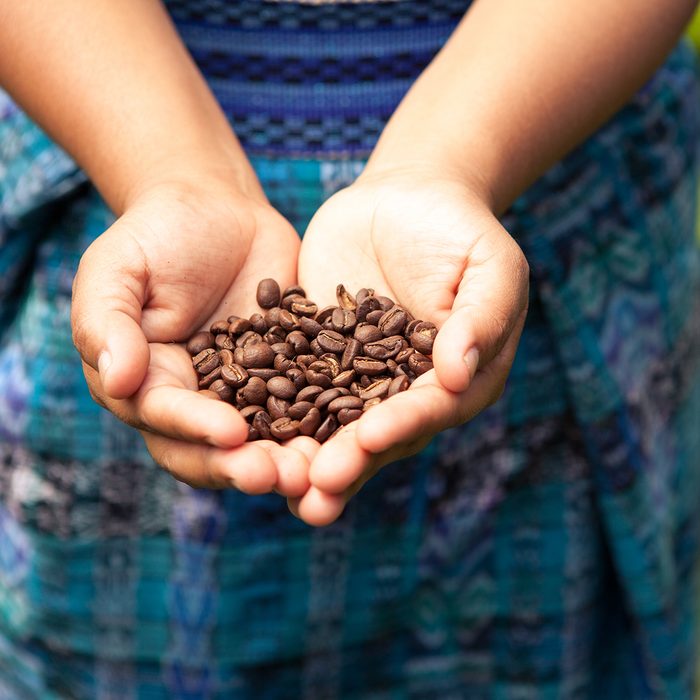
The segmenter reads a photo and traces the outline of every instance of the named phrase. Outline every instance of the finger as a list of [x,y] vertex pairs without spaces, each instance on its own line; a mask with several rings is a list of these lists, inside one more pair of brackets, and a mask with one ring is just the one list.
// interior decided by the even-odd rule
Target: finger
[[316,527],[320,527],[328,525],[332,523],[340,517],[347,503],[346,497],[342,494],[329,494],[313,486],[311,486],[306,494],[300,499],[296,505],[296,515],[309,525]]
[[478,368],[485,367],[501,350],[512,334],[522,328],[527,309],[528,291],[528,266],[522,253],[512,239],[500,237],[495,244],[484,251],[474,252],[462,277],[451,312],[443,324],[435,339],[433,350],[433,360],[437,376],[444,387],[453,392],[462,392],[468,387]]
[[140,249],[127,238],[120,247],[114,242],[115,237],[102,234],[83,255],[74,281],[71,317],[73,340],[85,363],[99,372],[102,388],[106,395],[115,399],[126,398],[137,390],[145,375],[149,359],[149,348],[140,324],[146,284],[145,265],[140,264],[143,258]]
[[313,442],[309,437],[287,441],[282,446],[270,441],[260,441],[260,445],[267,450],[277,467],[277,480],[275,490],[278,494],[290,498],[295,498],[303,496],[310,486],[309,477],[310,458],[304,444],[306,440]]
[[210,488],[215,489],[234,488],[250,495],[269,493],[275,488],[277,480],[277,467],[270,450],[256,443],[247,443],[229,450],[204,445],[188,443],[159,435],[143,432],[143,437],[154,460],[176,478],[196,488]]

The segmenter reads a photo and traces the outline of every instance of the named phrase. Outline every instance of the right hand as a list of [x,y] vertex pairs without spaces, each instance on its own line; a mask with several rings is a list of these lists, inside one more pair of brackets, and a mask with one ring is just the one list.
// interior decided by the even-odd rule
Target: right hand
[[191,360],[182,343],[196,331],[208,327],[211,322],[233,314],[244,316],[256,311],[255,292],[259,279],[273,277],[283,285],[295,283],[299,240],[292,226],[261,197],[244,195],[219,184],[161,186],[138,198],[106,232],[94,241],[82,257],[73,287],[72,325],[74,341],[82,357],[85,375],[93,398],[125,422],[140,430],[154,459],[177,478],[195,487],[236,488],[247,493],[277,492],[285,496],[301,496],[308,487],[308,464],[318,447],[310,438],[297,438],[282,446],[267,440],[246,444],[247,424],[233,406],[199,395]]

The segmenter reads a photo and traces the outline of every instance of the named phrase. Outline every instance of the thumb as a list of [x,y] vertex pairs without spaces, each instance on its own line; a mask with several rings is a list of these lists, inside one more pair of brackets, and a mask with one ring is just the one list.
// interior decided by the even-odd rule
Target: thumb
[[140,249],[129,237],[122,241],[107,232],[93,243],[83,255],[74,281],[71,318],[74,343],[84,361],[99,372],[103,392],[113,399],[128,398],[139,388],[146,374],[150,355],[147,341],[140,324],[148,271]]
[[441,384],[450,391],[459,392],[466,390],[478,369],[484,367],[499,354],[513,333],[520,333],[527,310],[529,269],[523,253],[513,239],[508,235],[497,237],[493,245],[488,245],[486,237],[482,238],[483,250],[474,250],[469,259],[458,288],[450,314],[444,322],[435,339],[433,351],[433,361],[437,377]]

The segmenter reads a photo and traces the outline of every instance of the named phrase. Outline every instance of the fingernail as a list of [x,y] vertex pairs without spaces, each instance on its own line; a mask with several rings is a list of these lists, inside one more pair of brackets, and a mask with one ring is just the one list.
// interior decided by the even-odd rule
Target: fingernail
[[112,361],[111,353],[105,350],[100,353],[98,360],[98,371],[103,382],[105,378],[105,374],[111,365]]
[[471,347],[464,357],[464,361],[467,367],[469,374],[470,381],[473,380],[477,370],[479,361],[479,352],[476,347]]

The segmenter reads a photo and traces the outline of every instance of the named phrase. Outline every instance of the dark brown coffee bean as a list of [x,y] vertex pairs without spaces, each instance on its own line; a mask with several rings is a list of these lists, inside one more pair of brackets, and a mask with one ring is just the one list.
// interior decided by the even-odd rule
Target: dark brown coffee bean
[[394,359],[398,365],[408,362],[409,357],[415,352],[415,349],[411,347],[407,347],[402,350],[396,355]]
[[437,334],[437,329],[435,325],[429,322],[422,321],[416,325],[409,339],[411,346],[424,355],[429,355],[432,353],[434,340]]
[[390,358],[385,361],[387,365],[387,370],[389,374],[393,375],[395,371],[398,366],[394,359]]
[[354,338],[348,340],[346,347],[341,358],[341,370],[348,370],[352,369],[354,358],[362,354],[362,343],[358,340]]
[[288,358],[281,354],[276,354],[273,364],[273,367],[283,373],[284,373],[291,367],[295,364],[292,360]]
[[332,353],[324,353],[319,359],[327,364],[330,369],[330,375],[332,379],[336,377],[340,374],[342,370],[340,361],[336,355]]
[[304,296],[297,293],[295,293],[282,297],[280,304],[281,309],[289,311],[293,303],[297,301],[305,299]]
[[270,427],[272,422],[272,417],[264,410],[255,413],[251,423],[252,427],[258,431],[260,439],[270,439],[271,435]]
[[239,410],[240,414],[243,418],[247,420],[252,419],[257,412],[264,410],[264,407],[259,405],[250,405]]
[[244,348],[250,345],[263,342],[263,337],[258,333],[251,329],[251,330],[245,332],[238,337],[235,341],[235,348]]
[[361,302],[358,299],[358,304],[355,313],[358,322],[364,322],[369,314],[377,310],[380,310],[379,305],[379,301],[372,295],[364,298]]
[[266,403],[267,411],[273,420],[286,415],[291,403],[288,401],[275,396],[268,396]]
[[351,395],[347,396],[340,396],[327,403],[326,410],[332,413],[337,413],[342,409],[360,409],[363,405],[363,399],[360,397]]
[[368,323],[362,322],[356,326],[354,333],[354,338],[363,344],[371,342],[376,342],[384,337],[381,331],[378,327]]
[[382,374],[386,371],[386,365],[383,361],[364,356],[359,356],[354,359],[353,364],[353,368],[359,375],[374,376]]
[[336,288],[336,299],[340,308],[354,311],[357,305],[355,297],[347,291],[343,284],[339,284]]
[[223,401],[230,402],[234,401],[236,392],[234,388],[225,383],[222,379],[216,379],[208,388],[212,391],[216,392]]
[[255,441],[259,439],[261,437],[259,433],[252,425],[248,425],[248,434],[247,441]]
[[429,358],[419,352],[416,352],[411,355],[408,361],[408,365],[411,371],[417,376],[421,375],[433,368],[433,363]]
[[384,312],[380,308],[375,310],[371,311],[365,316],[365,322],[369,323],[376,326],[383,316]]
[[234,342],[228,334],[218,334],[215,338],[215,346],[217,350],[221,350],[226,349],[231,350],[235,347]]
[[245,385],[250,377],[248,373],[242,366],[235,364],[229,364],[222,367],[221,374],[222,380],[234,388],[239,388]]
[[321,346],[317,338],[310,341],[310,349],[312,353],[318,357],[326,352]]
[[287,412],[287,415],[296,420],[302,420],[309,410],[314,407],[313,403],[309,401],[297,401],[290,406]]
[[331,319],[333,312],[337,307],[332,305],[325,307],[318,312],[314,318],[315,321],[322,326],[326,321]]
[[417,319],[411,319],[407,324],[404,330],[404,334],[408,339],[413,332],[415,328],[421,321]]
[[246,369],[253,368],[260,368],[271,367],[274,361],[275,353],[267,343],[263,342],[258,342],[242,348],[242,353],[240,361],[236,361]]
[[247,369],[249,376],[254,377],[252,376],[258,377],[262,379],[266,382],[273,378],[282,375],[281,371],[274,368],[251,368]]
[[189,354],[194,357],[206,349],[214,348],[215,342],[215,337],[211,332],[205,331],[200,331],[191,337],[186,344],[186,349]]
[[286,358],[290,360],[294,358],[296,354],[292,345],[286,342],[276,343],[270,345],[272,349],[276,355],[281,355]]
[[309,368],[305,373],[305,377],[308,384],[313,385],[319,386],[325,388],[330,388],[332,379],[327,375],[316,371]]
[[322,325],[313,319],[308,317],[303,317],[303,315],[300,319],[300,327],[302,332],[309,338],[315,338],[322,329]]
[[354,312],[350,310],[340,308],[336,308],[331,317],[331,323],[334,330],[344,334],[348,334],[354,330],[357,322]]
[[362,416],[363,410],[362,408],[344,408],[337,412],[337,418],[340,425],[346,425],[358,419]]
[[307,436],[313,436],[320,426],[322,419],[320,411],[313,406],[300,421],[300,434]]
[[201,377],[198,382],[198,388],[202,389],[209,388],[212,383],[221,376],[222,367],[218,366],[213,370],[209,373]]
[[297,393],[297,391],[292,381],[285,377],[279,376],[271,379],[267,382],[267,389],[269,394],[282,399],[289,400],[295,397]]
[[211,324],[210,328],[210,332],[215,336],[224,333],[228,333],[228,321],[224,319],[220,319]]
[[359,381],[360,385],[362,388],[366,388],[370,386],[373,382],[375,377],[371,377],[365,374],[361,376]]
[[347,339],[342,334],[332,330],[322,330],[317,337],[318,343],[325,352],[342,353],[345,349],[347,343]]
[[279,324],[286,332],[294,331],[300,329],[300,321],[299,316],[290,311],[284,310],[280,313]]
[[219,356],[221,365],[223,366],[234,363],[234,352],[229,349],[224,349],[219,352]]
[[303,287],[297,285],[293,285],[286,288],[285,289],[282,294],[282,297],[285,297],[293,295],[298,295],[306,298],[306,293]]
[[[230,316],[227,320],[229,321],[228,330],[229,335],[236,336],[254,328],[251,320],[246,319],[233,316]],[[263,317],[257,314],[261,322]],[[257,329],[253,329],[258,332]]]
[[298,421],[292,419],[287,416],[281,416],[272,422],[270,426],[270,432],[272,436],[281,441],[284,441],[292,438],[299,434],[299,429],[300,425]]
[[285,342],[287,333],[280,325],[272,327],[267,331],[263,337],[264,342],[268,343],[270,345]]
[[286,342],[292,349],[294,355],[301,355],[308,354],[310,349],[309,341],[302,330],[295,330],[287,334],[286,338]]
[[250,377],[247,383],[237,391],[237,398],[243,406],[252,405],[265,405],[268,394],[265,381],[258,377]]
[[215,391],[211,391],[210,389],[202,389],[197,392],[197,393],[207,398],[217,400],[221,400],[219,396]]
[[359,396],[360,390],[363,388],[359,381],[355,381],[350,385],[349,389],[351,393],[352,394],[350,395]]
[[192,358],[192,362],[195,369],[200,375],[205,375],[209,373],[219,366],[220,362],[219,356],[216,350],[212,348],[203,350]]
[[408,379],[405,375],[398,375],[392,380],[387,393],[387,397],[391,397],[400,392],[404,391],[408,388],[410,383]]
[[398,306],[394,307],[384,312],[378,323],[378,327],[385,337],[402,334],[407,322],[408,316],[405,310]]
[[330,402],[343,395],[340,388],[329,388],[318,395],[314,401],[314,406],[320,410],[325,410]]
[[[266,311],[264,315],[264,320],[266,327],[262,334],[268,329],[275,326],[279,325],[279,319],[282,309],[276,306]],[[253,318],[251,315],[251,319]]]
[[384,296],[376,296],[379,303],[379,309],[385,312],[391,309],[395,306],[395,302],[391,298]]
[[294,313],[300,316],[313,317],[318,311],[318,306],[314,303],[307,299],[296,299],[292,302],[290,310]]
[[308,370],[310,370],[324,374],[331,379],[333,378],[333,369],[326,361],[318,359],[317,361],[308,366]]
[[259,306],[264,309],[269,309],[273,307],[278,306],[281,298],[281,293],[279,285],[274,279],[266,278],[259,282],[256,293],[256,300]]
[[374,289],[368,288],[361,288],[356,295],[356,302],[358,305],[365,301],[369,297],[374,296]]
[[265,320],[264,316],[259,313],[253,313],[250,318],[250,328],[241,331],[241,334],[246,332],[248,330],[252,330],[262,336],[266,333],[269,327]]
[[349,369],[341,372],[332,379],[332,387],[349,387],[352,382],[355,381],[356,375],[355,371],[353,369]]
[[373,382],[366,387],[364,387],[359,390],[359,397],[364,401],[375,398],[384,398],[388,393],[392,380],[387,378],[383,378]]
[[317,396],[325,390],[321,386],[310,385],[300,390],[297,395],[297,401],[307,401],[314,402]]
[[393,336],[372,342],[364,344],[364,353],[366,356],[385,361],[390,358],[395,357],[402,349],[404,340],[399,336]]
[[305,370],[304,370],[297,366],[298,367],[290,367],[285,374],[285,375],[294,385],[298,392],[299,391],[305,388],[307,384],[307,380],[305,374]]
[[323,443],[334,433],[338,426],[337,418],[333,414],[329,414],[321,424],[314,434],[314,439],[318,442]]
[[296,360],[295,360],[298,365],[304,369],[307,369],[309,365],[318,360],[317,355],[309,354],[305,354],[303,355],[297,355]]
[[382,402],[382,398],[376,397],[375,397],[364,402],[363,408],[363,412],[368,410],[373,406],[377,405]]

